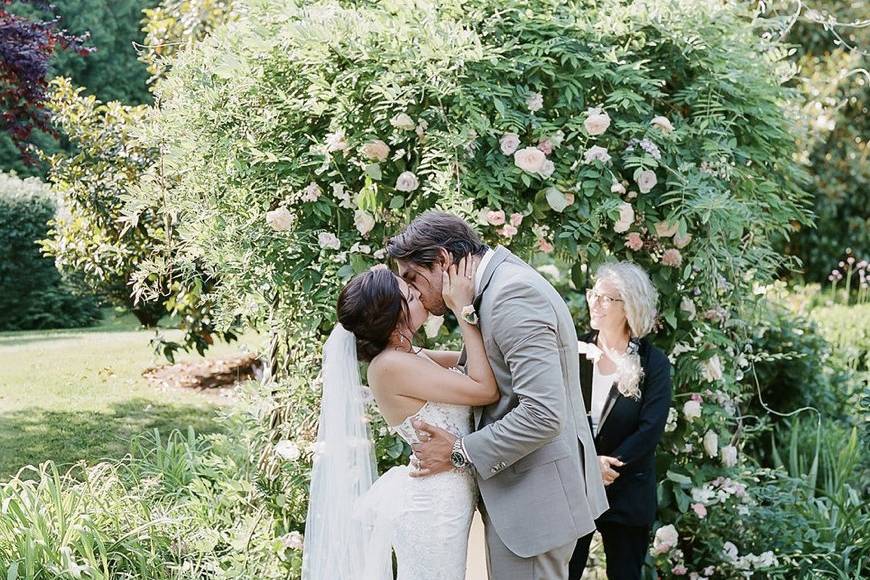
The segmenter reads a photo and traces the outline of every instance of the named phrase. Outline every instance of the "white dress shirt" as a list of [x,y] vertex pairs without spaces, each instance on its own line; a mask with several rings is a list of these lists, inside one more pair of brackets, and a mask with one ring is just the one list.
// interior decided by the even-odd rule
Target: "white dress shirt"
[[598,364],[594,364],[593,367],[591,414],[593,433],[597,435],[599,426],[604,409],[605,404],[613,384],[617,377],[617,373],[607,374],[602,374],[599,370]]
[[491,249],[487,249],[487,250],[482,258],[475,275],[475,293],[478,294],[480,293],[480,288],[482,281],[483,275],[488,264],[492,258],[495,252]]

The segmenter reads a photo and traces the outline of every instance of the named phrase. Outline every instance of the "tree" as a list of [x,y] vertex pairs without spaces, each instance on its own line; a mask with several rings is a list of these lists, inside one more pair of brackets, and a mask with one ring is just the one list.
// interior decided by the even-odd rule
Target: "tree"
[[[26,150],[26,144],[34,128],[50,133],[49,118],[44,106],[47,96],[46,88],[50,61],[57,48],[73,50],[84,56],[92,50],[83,46],[84,37],[77,37],[57,29],[58,19],[54,18],[46,21],[33,20],[9,12],[6,8],[12,0],[4,0],[0,7],[0,107],[4,111],[0,127],[12,136],[15,143],[26,157],[31,156]],[[31,0],[31,3],[45,10],[50,6],[42,0]]]
[[[172,226],[153,208],[140,206],[134,219],[125,214],[125,200],[144,172],[155,160],[155,149],[141,146],[131,139],[130,133],[137,124],[142,123],[148,110],[146,106],[128,106],[115,102],[103,104],[93,96],[82,96],[83,88],[73,88],[69,81],[63,78],[52,81],[52,96],[49,106],[55,120],[76,147],[73,155],[57,154],[49,158],[49,178],[54,188],[61,193],[66,212],[53,221],[50,236],[43,244],[44,251],[55,257],[59,269],[74,273],[93,291],[130,310],[144,327],[153,328],[167,314],[177,315],[186,335],[182,344],[158,336],[153,345],[171,360],[179,348],[194,348],[202,354],[213,341],[214,329],[209,317],[209,302],[206,297],[214,280],[200,270],[193,272],[186,285],[171,282],[164,291],[145,300],[138,300],[131,287],[132,279],[141,262],[165,237],[164,229]],[[234,330],[228,328],[219,334],[225,340],[235,339]]]

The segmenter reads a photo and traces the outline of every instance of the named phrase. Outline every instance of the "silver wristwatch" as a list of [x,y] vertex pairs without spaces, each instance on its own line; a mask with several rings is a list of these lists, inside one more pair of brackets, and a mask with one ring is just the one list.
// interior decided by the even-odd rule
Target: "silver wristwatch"
[[463,469],[469,466],[470,463],[463,449],[461,439],[457,438],[453,445],[450,457],[453,467],[457,469]]

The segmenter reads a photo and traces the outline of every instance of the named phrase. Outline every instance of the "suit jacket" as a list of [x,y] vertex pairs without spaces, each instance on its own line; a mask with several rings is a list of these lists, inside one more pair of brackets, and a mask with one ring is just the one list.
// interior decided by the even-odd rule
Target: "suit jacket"
[[580,389],[576,332],[569,310],[557,291],[538,273],[503,247],[498,248],[485,269],[475,303],[487,355],[502,394],[495,404],[474,409],[475,431],[464,438],[464,445],[475,468],[482,499],[492,525],[505,546],[520,557],[533,557],[565,545],[595,530],[594,520],[607,509],[607,501]]
[[[595,441],[598,455],[616,457],[626,464],[617,470],[621,475],[605,489],[610,507],[602,517],[603,521],[628,525],[643,526],[653,524],[657,506],[655,452],[668,418],[672,395],[671,366],[667,356],[643,337],[640,342],[639,353],[644,374],[640,387],[641,397],[639,401],[621,395],[614,385],[605,403]],[[584,355],[580,355],[580,373],[587,413],[591,405],[593,363]],[[590,332],[579,339],[584,342],[594,343],[598,332]]]

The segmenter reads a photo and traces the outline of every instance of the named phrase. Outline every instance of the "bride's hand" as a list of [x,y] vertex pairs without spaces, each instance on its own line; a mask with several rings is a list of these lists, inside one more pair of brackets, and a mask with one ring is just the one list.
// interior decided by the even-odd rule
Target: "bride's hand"
[[475,276],[479,262],[475,257],[467,256],[461,259],[458,264],[452,264],[447,270],[442,273],[442,296],[447,307],[459,317],[463,308],[472,304],[475,297]]

